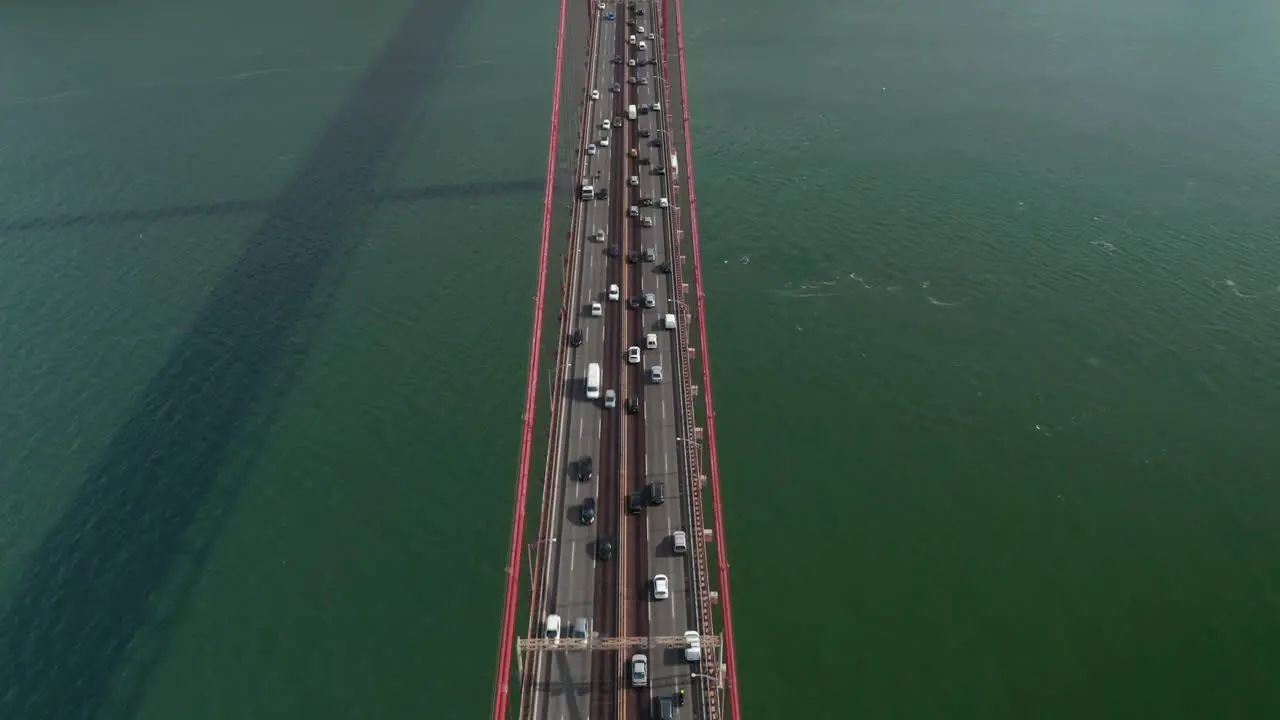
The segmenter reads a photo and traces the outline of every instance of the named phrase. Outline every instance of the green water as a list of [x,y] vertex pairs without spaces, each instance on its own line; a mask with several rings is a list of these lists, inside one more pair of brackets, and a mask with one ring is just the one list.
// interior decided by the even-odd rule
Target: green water
[[[749,718],[1265,718],[1280,714],[1280,500],[1277,446],[1280,138],[1280,13],[1272,3],[804,1],[787,5],[702,0],[685,8],[700,214],[743,704]],[[71,718],[482,717],[490,698],[522,399],[554,48],[555,4],[382,0],[353,3],[75,3],[9,3],[0,36],[0,411],[0,717]]]

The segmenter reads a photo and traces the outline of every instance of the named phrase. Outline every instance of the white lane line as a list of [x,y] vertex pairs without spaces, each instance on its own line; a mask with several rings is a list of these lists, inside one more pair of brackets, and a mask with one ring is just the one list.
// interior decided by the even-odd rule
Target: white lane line
[[583,437],[583,430],[584,418],[579,418],[578,429],[578,436],[579,438]]
[[665,423],[666,417],[666,407],[665,403],[660,403],[662,410],[662,419],[663,423]]
[[576,543],[569,542],[571,554],[570,571],[572,577],[575,566],[576,552]]
[[665,476],[669,471],[669,455],[664,452],[663,473]]

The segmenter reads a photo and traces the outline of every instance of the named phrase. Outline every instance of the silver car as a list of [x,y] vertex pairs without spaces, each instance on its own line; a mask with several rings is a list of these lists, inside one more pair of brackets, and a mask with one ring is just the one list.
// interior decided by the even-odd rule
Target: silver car
[[604,400],[604,407],[607,409],[612,409],[616,407],[617,401],[616,391],[610,389],[605,391]]
[[633,687],[646,687],[648,683],[647,660],[647,656],[643,654],[636,654],[631,659],[631,682]]
[[644,295],[644,306],[647,308],[654,308],[656,305],[656,297],[654,293],[649,293]]

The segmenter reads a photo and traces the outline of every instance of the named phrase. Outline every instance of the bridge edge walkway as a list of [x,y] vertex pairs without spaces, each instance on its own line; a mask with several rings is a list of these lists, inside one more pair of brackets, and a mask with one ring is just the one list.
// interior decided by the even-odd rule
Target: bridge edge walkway
[[674,0],[685,161],[685,173],[688,189],[690,226],[702,372],[704,405],[707,427],[707,447],[710,460],[710,479],[718,565],[721,587],[721,603],[724,625],[728,691],[732,720],[741,720],[736,668],[735,647],[730,598],[729,572],[724,530],[721,490],[719,480],[716,437],[706,325],[706,317],[697,216],[697,205],[690,128],[690,116],[683,28],[682,0]]

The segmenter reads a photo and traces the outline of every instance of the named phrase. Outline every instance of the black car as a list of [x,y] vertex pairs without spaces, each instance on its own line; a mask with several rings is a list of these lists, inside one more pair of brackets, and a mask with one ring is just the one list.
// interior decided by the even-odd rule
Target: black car
[[624,60],[622,56],[618,55],[613,58],[613,63],[617,65],[623,64]]
[[639,110],[640,115],[645,115],[649,113],[650,109],[648,105],[642,105]]
[[646,11],[642,8],[638,8],[640,9],[637,9],[636,14],[639,16],[644,16],[645,12]]
[[593,478],[593,460],[591,456],[584,456],[579,460],[577,468],[579,480],[584,482],[589,481]]
[[570,340],[572,346],[576,347],[582,345],[584,338],[583,329],[579,328],[573,331]]
[[582,502],[580,518],[583,525],[590,525],[594,523],[596,519],[596,503],[594,498],[588,497]]
[[597,557],[601,560],[607,561],[612,557],[613,551],[613,543],[611,539],[607,538],[603,538],[597,541],[596,551]]
[[633,264],[639,262],[640,255],[638,251],[629,251],[627,258],[627,262]]
[[658,62],[659,61],[655,58],[650,58],[647,62],[648,65],[653,66],[657,66]]
[[646,138],[651,136],[651,130],[647,129],[641,129],[639,132],[640,137],[644,137]]
[[638,397],[630,397],[626,402],[626,411],[630,414],[638,414],[640,406],[640,401]]
[[672,698],[664,696],[658,699],[655,714],[656,720],[673,720],[674,716],[674,710]]
[[609,196],[608,189],[606,188],[601,188],[596,191],[595,195],[597,199],[602,200],[607,200]]
[[655,138],[650,141],[650,145],[654,147],[662,147],[663,143],[661,138]]
[[648,493],[650,504],[655,505],[662,505],[665,501],[665,484],[660,481],[649,484]]
[[637,297],[630,297],[628,300],[628,304],[629,308],[634,309],[638,309],[641,305],[641,298]]
[[640,200],[643,207],[654,207],[654,202],[652,198],[644,198]]
[[664,262],[655,267],[657,271],[662,274],[669,274],[673,271],[669,263]]
[[648,78],[644,77],[640,77],[637,81],[639,85],[646,86],[647,86],[648,82]]
[[653,175],[657,175],[662,176],[666,174],[666,167],[658,166],[652,169],[651,171]]
[[620,85],[615,83],[611,88],[611,92],[616,94],[621,92],[621,87]]
[[629,514],[639,514],[643,509],[643,493],[639,491],[636,491],[629,494],[627,510]]
[[639,164],[642,165],[650,165],[651,161],[649,157],[644,157],[639,159]]
[[606,254],[610,257],[616,258],[620,256],[621,252],[619,246],[609,246],[606,251]]

